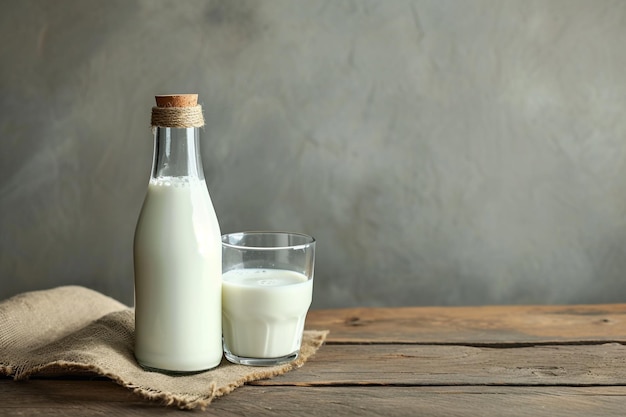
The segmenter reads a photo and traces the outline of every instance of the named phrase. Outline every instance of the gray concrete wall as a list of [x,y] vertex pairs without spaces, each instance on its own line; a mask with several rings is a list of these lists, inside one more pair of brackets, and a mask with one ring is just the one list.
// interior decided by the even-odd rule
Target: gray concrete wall
[[74,283],[94,288],[130,304],[133,296],[131,237],[148,181],[152,148],[149,115],[155,93],[199,92],[207,120],[202,149],[207,179],[223,232],[251,229],[288,229],[312,234],[319,240],[314,306],[621,302],[626,301],[626,2],[601,0],[243,1],[179,1],[3,0],[0,7],[0,299],[24,291]]

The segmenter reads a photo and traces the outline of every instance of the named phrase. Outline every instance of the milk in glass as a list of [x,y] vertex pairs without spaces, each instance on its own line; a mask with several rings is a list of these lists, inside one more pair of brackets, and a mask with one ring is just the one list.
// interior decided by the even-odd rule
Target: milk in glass
[[223,322],[224,342],[232,354],[243,357],[254,358],[274,358],[289,355],[299,350],[307,312],[312,300],[312,288],[313,280],[298,272],[287,270],[259,268],[232,269],[223,275]]

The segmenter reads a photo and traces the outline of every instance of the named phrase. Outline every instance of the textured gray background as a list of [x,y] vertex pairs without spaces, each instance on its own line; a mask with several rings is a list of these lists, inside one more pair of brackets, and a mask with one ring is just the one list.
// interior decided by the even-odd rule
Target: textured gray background
[[134,227],[147,185],[153,147],[148,117],[155,93],[199,92],[208,126],[202,133],[205,171],[223,232],[251,229],[289,229],[313,234],[319,241],[314,306],[626,302],[626,1],[555,0],[379,1],[5,1],[0,1],[0,299],[24,291],[74,283],[94,288],[130,304],[133,296],[131,247]]

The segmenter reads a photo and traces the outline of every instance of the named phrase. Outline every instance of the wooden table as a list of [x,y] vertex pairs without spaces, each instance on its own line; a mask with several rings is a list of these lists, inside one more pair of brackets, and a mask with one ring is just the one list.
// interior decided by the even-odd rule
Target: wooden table
[[[311,311],[307,320],[307,328],[331,330],[328,341],[304,367],[282,376],[244,386],[213,402],[206,411],[192,411],[197,414],[221,416],[406,416],[626,416],[626,304],[621,305],[531,306],[492,307],[348,309]],[[139,399],[127,390],[103,379],[34,379],[18,383],[4,377],[0,382],[0,416],[94,416],[183,415],[181,411]]]

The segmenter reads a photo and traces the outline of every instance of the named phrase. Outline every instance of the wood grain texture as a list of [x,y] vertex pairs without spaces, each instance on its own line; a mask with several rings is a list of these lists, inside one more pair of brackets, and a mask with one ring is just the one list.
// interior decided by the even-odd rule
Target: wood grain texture
[[[623,416],[626,408],[626,387],[385,387],[323,387],[307,388],[287,386],[277,387],[244,386],[226,397],[216,400],[205,412],[197,411],[192,414],[211,416],[361,416],[469,416],[500,417],[504,415],[517,417],[560,416]],[[3,417],[24,416],[76,416],[87,417],[108,415],[127,416],[181,416],[181,411],[138,399],[127,390],[105,380],[84,381],[70,380],[34,380],[17,383],[0,378],[0,413]]]
[[464,385],[521,386],[583,386],[594,385],[613,386],[626,384],[626,346],[615,344],[575,346],[548,346],[517,348],[482,348],[462,346],[400,345],[330,345],[323,347],[302,369],[273,379],[256,381],[251,384],[268,386],[277,385],[328,386],[334,385],[453,386]]
[[210,411],[216,415],[259,416],[357,416],[361,417],[426,416],[473,416],[492,417],[513,416],[517,417],[560,416],[566,417],[579,416],[623,416],[626,408],[626,388],[621,387],[604,390],[593,388],[571,388],[553,387],[545,388],[475,387],[397,387],[382,389],[374,387],[319,387],[308,391],[292,387],[281,387],[270,390],[259,390],[244,387],[234,400],[246,405],[235,407],[226,398],[215,403]]
[[540,306],[435,307],[375,308],[359,308],[324,310],[312,310],[307,317],[307,327],[313,329],[330,329],[327,343],[404,343],[469,345],[474,346],[514,346],[544,344],[568,344],[617,342],[626,344],[626,304],[608,305]]
[[[212,403],[206,411],[197,413],[210,416],[414,416],[517,416],[521,417],[556,416],[623,416],[626,409],[626,347],[623,343],[626,305],[600,305],[596,306],[420,308],[312,310],[306,327],[331,330],[328,342],[301,368],[279,377],[246,385]],[[104,379],[83,377],[71,379],[35,379],[19,382],[0,377],[0,416],[103,416],[180,415],[180,411],[140,399],[130,391]]]

